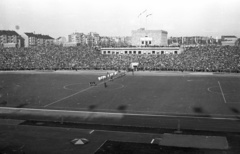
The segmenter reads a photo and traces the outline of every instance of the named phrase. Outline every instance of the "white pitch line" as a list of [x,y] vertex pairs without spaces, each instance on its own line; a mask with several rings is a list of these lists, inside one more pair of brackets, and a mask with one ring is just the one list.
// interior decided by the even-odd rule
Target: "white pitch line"
[[131,134],[136,134],[149,135],[160,135],[156,133],[150,133],[136,132],[132,132],[120,131],[108,130],[100,129],[98,130],[94,130],[97,132],[105,132],[118,133]]
[[[88,90],[96,86],[92,86],[90,87],[89,87],[85,89],[82,90],[70,95],[65,97],[53,102],[48,104],[42,107],[46,107],[61,101],[73,96]],[[101,82],[97,85],[100,85],[104,83],[105,82]],[[125,87],[123,86],[125,85],[121,85],[124,87],[120,87],[119,89]],[[104,81],[107,82],[111,80],[109,80]]]
[[151,144],[154,142],[154,139],[152,139]]
[[61,101],[73,96],[88,90],[92,88],[93,87],[89,87],[87,88],[82,90],[70,95],[65,97],[53,102],[46,105],[43,107],[46,107]]
[[63,89],[76,91],[76,90],[68,88],[66,88],[72,85],[77,85],[82,84],[89,85],[86,83],[73,83],[71,84],[70,84],[63,86]]
[[91,134],[95,131],[93,130],[88,133]]
[[[177,112],[179,113],[175,112],[162,112],[150,111],[146,111],[148,110],[144,111],[138,110],[139,111],[133,110],[126,110],[130,113],[143,113],[148,114],[148,113],[152,114],[165,115],[180,115],[181,117],[181,114],[187,116],[199,116],[196,114],[185,114],[184,112],[184,114]],[[116,109],[97,109],[94,111],[103,112],[116,112]],[[61,109],[70,110],[75,110],[76,108],[72,107],[54,107],[54,109],[56,109],[63,110]],[[221,114],[209,114],[209,116],[216,117],[220,117],[223,115]],[[89,108],[77,108],[79,111],[85,111],[89,110]],[[235,117],[235,115],[224,115],[227,117]],[[227,102],[230,103],[239,103],[240,105],[240,102]],[[219,92],[218,94],[220,94]]]
[[[190,116],[182,115],[184,116],[178,115],[166,115],[148,114],[144,114],[126,113],[122,113],[104,112],[96,112],[84,111],[80,111],[62,110],[44,109],[25,108],[21,108],[5,107],[0,107],[0,110],[5,110],[28,111],[40,111],[45,112],[43,113],[50,112],[71,113],[88,114],[93,114],[91,113],[97,114],[114,115],[133,116],[150,117],[161,117],[176,118],[180,118],[197,119],[204,119],[221,120],[228,120],[239,121],[239,119],[238,118],[226,117],[206,117]],[[0,113],[4,113],[2,112],[0,112]]]
[[218,80],[218,82],[221,92],[222,95],[225,103],[227,103],[222,89],[220,82]]
[[[82,90],[70,95],[65,97],[53,102],[48,104],[42,107],[46,107],[61,101],[71,97],[78,94],[86,91],[96,86],[92,86],[90,87],[89,87],[85,89]],[[103,82],[102,82],[97,85],[99,85],[103,84]]]

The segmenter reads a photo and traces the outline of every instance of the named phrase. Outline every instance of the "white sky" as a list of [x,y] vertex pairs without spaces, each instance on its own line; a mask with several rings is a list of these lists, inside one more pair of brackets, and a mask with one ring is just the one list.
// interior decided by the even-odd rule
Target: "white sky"
[[[61,36],[66,36],[76,31],[81,32],[86,34],[90,32],[96,32],[100,34],[100,36],[131,36],[131,30],[135,30],[141,27],[147,27],[147,29],[160,29],[168,31],[168,37],[173,36],[196,36],[194,35],[219,37],[222,35],[235,35],[240,38],[240,0],[0,0],[0,30],[15,30],[20,34],[23,32],[31,32],[35,31],[35,33],[48,34],[55,38]],[[139,17],[137,16],[147,8],[147,13],[145,13]],[[20,26],[20,31],[15,29],[16,24]],[[146,19],[146,14],[153,14],[150,16]]]

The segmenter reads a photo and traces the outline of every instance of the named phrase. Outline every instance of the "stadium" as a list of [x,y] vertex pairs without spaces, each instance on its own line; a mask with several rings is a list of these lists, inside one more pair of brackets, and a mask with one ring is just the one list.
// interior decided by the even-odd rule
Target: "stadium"
[[[168,153],[231,154],[240,153],[240,43],[240,39],[229,33],[229,35],[223,34],[221,40],[204,34],[215,34],[217,30],[209,33],[195,29],[194,33],[188,36],[188,31],[181,31],[185,26],[179,25],[174,21],[186,23],[186,19],[180,16],[187,16],[185,10],[192,9],[181,8],[179,19],[171,18],[172,11],[180,7],[173,3],[173,8],[161,4],[161,9],[157,8],[153,14],[146,10],[137,15],[137,19],[133,20],[128,9],[120,11],[116,14],[109,15],[109,9],[121,9],[122,4],[108,6],[92,4],[88,7],[83,2],[79,8],[65,9],[73,2],[67,3],[54,17],[48,13],[44,16],[32,12],[35,18],[29,28],[25,25],[31,32],[25,32],[19,35],[20,25],[15,26],[16,31],[12,30],[0,30],[0,154],[40,154],[44,153],[57,154],[150,154]],[[95,32],[84,33],[75,31],[68,36],[68,43],[63,36],[54,39],[48,34],[36,32],[31,27],[36,23],[45,27],[47,22],[37,23],[41,20],[52,19],[58,26],[53,22],[46,32],[58,30],[58,35],[62,34],[63,29],[73,30],[78,18],[85,21],[80,20],[81,28],[87,27],[96,30],[106,29],[112,33],[116,30],[120,35],[123,30],[132,28],[131,36],[102,36]],[[176,28],[180,36],[172,37],[168,36],[171,31],[147,28],[147,24],[151,25],[151,18],[154,13],[164,14],[159,17],[162,27],[174,31],[174,26],[164,23],[166,18],[180,27]],[[46,12],[50,7],[51,13],[62,2],[58,2],[42,8]],[[145,28],[140,28],[135,22],[144,17],[146,24]],[[191,27],[194,27],[194,22],[189,22],[187,30],[191,31]],[[93,12],[100,9],[102,20],[96,18],[99,13]],[[123,13],[126,11],[122,24],[119,12]],[[60,23],[58,16],[69,21]],[[159,28],[159,23],[156,19],[152,24]],[[76,10],[73,14],[69,13],[66,17],[66,11]],[[111,16],[111,20],[106,20],[107,15]],[[119,17],[119,22],[115,20],[115,15]],[[111,23],[113,16],[116,25]],[[86,14],[94,14],[94,21],[91,16]],[[101,26],[100,22],[108,23]],[[135,4],[131,8],[137,8]],[[108,24],[112,29],[107,28]],[[170,8],[168,12],[165,8]],[[22,12],[27,16],[27,12]],[[165,12],[169,14],[165,17]],[[4,27],[0,23],[0,28]],[[9,9],[13,6],[9,5]]]
[[[178,54],[165,53],[160,54],[149,51],[150,47],[132,47],[122,48],[122,53],[116,54],[105,54],[98,49],[86,46],[69,47],[53,46],[44,47],[40,46],[25,48],[2,48],[0,54],[0,110],[1,126],[3,134],[1,141],[1,151],[14,151],[32,153],[80,153],[116,153],[117,150],[121,153],[139,153],[180,152],[187,151],[191,153],[201,152],[206,153],[239,153],[239,135],[240,89],[239,75],[240,67],[240,52],[238,46],[224,46],[212,45],[183,48]],[[125,50],[135,51],[131,49],[141,50],[144,54],[125,53]],[[79,143],[79,138],[83,138],[82,142],[90,142],[81,147],[76,146],[72,144]],[[118,48],[104,48],[104,50],[116,51]],[[161,51],[164,47],[153,47],[157,49]]]
[[[65,47],[51,45],[53,46],[37,46],[26,48],[1,48],[0,57],[0,117],[2,131],[1,146],[1,151],[6,152],[18,151],[20,153],[80,153],[129,153],[157,153],[161,152],[168,153],[178,152],[201,153],[239,153],[239,135],[240,125],[239,121],[240,105],[240,84],[239,80],[240,64],[240,51],[239,46],[232,46],[210,45],[190,47],[183,47],[179,53],[179,47],[143,46],[139,47],[103,48],[88,46]],[[80,147],[75,144],[88,143]],[[134,54],[134,50],[143,52]],[[169,49],[174,52],[168,53]],[[110,50],[110,53],[103,53]]]

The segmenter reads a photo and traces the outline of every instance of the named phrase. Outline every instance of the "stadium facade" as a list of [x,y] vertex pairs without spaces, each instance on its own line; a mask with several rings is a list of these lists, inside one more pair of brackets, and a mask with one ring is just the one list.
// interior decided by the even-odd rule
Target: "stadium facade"
[[154,54],[152,55],[157,54],[178,54],[182,52],[182,49],[179,47],[126,47],[124,48],[101,48],[101,53],[104,54]]
[[168,32],[163,30],[145,30],[144,28],[140,28],[140,29],[132,31],[131,42],[131,46],[129,47],[119,47],[101,48],[101,53],[104,54],[154,54],[152,55],[157,54],[155,55],[162,54],[178,54],[182,52],[183,51],[179,48],[181,47],[168,47],[168,43],[167,36]]
[[140,28],[140,29],[132,31],[132,35],[131,42],[132,46],[167,46],[168,44],[167,38],[168,32],[163,30],[145,30],[144,28]]

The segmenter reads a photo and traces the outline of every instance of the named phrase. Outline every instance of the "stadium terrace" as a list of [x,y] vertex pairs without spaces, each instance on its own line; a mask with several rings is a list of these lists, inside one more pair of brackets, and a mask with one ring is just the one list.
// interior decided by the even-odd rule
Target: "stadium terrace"
[[182,48],[178,47],[128,47],[124,48],[101,48],[101,53],[104,54],[154,54],[178,54],[182,52],[183,50]]
[[84,69],[93,70],[128,70],[132,63],[138,63],[137,70],[157,70],[180,71],[188,71],[217,72],[233,72],[240,73],[240,47],[236,46],[211,46],[189,47],[185,48],[181,53],[177,54],[102,54],[98,48],[93,48],[85,46],[70,47],[52,46],[48,47],[40,47],[18,48],[4,48],[0,49],[0,70],[86,70]]

